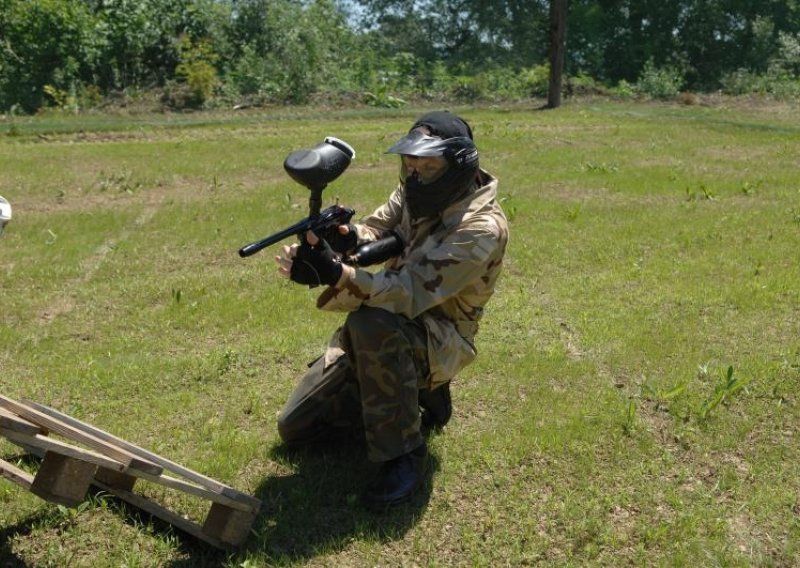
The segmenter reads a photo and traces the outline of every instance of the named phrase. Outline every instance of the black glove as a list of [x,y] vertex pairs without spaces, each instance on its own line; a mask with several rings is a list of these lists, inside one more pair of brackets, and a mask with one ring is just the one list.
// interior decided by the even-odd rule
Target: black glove
[[324,284],[331,286],[335,285],[339,280],[343,270],[341,262],[328,243],[323,238],[315,245],[310,245],[305,240],[297,250],[296,256],[293,260],[290,273],[290,279],[297,283],[307,285],[312,288]]
[[327,240],[332,249],[337,253],[344,254],[352,252],[356,248],[358,237],[354,224],[345,224],[349,232],[345,235],[339,234],[339,226],[333,227],[320,236],[325,240]]

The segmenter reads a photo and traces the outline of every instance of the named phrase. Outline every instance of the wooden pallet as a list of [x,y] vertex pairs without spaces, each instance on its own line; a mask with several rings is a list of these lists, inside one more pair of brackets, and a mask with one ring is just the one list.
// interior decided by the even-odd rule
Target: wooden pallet
[[[0,458],[0,475],[49,502],[74,507],[86,499],[87,490],[93,485],[171,524],[181,530],[218,548],[227,549],[239,547],[245,542],[262,503],[259,499],[239,491],[49,407],[29,401],[18,402],[0,394],[0,435],[42,460],[34,476]],[[138,478],[210,501],[210,508],[202,525],[195,523],[148,498],[133,492]],[[180,477],[170,476],[167,471]]]

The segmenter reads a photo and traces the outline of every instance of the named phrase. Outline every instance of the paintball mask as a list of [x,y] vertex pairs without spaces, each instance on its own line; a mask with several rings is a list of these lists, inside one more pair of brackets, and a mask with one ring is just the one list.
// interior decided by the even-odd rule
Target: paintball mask
[[416,129],[397,142],[386,151],[390,153],[420,157],[445,157],[451,165],[460,170],[472,170],[478,165],[478,153],[474,143],[470,138],[462,136],[445,139],[427,135]]
[[[441,156],[446,158],[451,165],[460,170],[472,170],[478,166],[478,153],[470,126],[461,118],[447,111],[435,111],[426,114],[416,121],[407,135],[399,140],[386,151],[391,153],[421,157]],[[429,134],[422,132],[423,127]]]
[[401,181],[405,188],[405,199],[413,219],[434,216],[466,194],[475,183],[479,165],[479,155],[473,140],[470,127],[464,120],[446,111],[437,111],[426,114],[416,121],[407,135],[399,140],[388,149],[387,153],[419,157],[445,157],[450,168],[442,175],[429,183],[424,183],[416,176],[406,176],[405,167],[401,168]]

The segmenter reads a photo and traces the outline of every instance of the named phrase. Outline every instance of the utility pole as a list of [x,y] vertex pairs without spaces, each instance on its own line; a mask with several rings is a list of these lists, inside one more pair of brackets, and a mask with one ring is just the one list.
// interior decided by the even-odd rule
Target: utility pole
[[561,97],[565,50],[566,25],[567,17],[567,0],[550,0],[550,48],[549,58],[550,66],[548,99],[547,108],[553,109],[559,107],[561,103]]

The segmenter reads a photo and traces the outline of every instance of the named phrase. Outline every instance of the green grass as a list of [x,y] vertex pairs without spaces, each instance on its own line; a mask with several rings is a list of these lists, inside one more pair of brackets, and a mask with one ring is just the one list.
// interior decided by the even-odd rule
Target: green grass
[[[382,152],[422,110],[288,111],[173,116],[48,116],[0,121],[0,193],[14,205],[14,218],[0,241],[0,393],[49,405],[264,499],[264,508],[244,549],[230,556],[218,553],[106,496],[97,495],[75,511],[50,505],[0,480],[0,560],[34,566],[377,566],[633,565],[648,566],[788,566],[800,564],[800,409],[800,263],[800,108],[738,105],[699,107],[584,102],[546,113],[520,107],[457,109],[473,123],[484,165],[497,175],[511,230],[507,267],[478,336],[479,357],[454,385],[455,416],[444,432],[431,438],[430,480],[415,501],[385,514],[372,514],[358,505],[358,494],[373,472],[359,447],[292,453],[279,445],[274,419],[306,363],[317,355],[342,316],[314,310],[315,294],[278,278],[268,250],[246,260],[235,254],[239,247],[304,217],[307,191],[290,181],[280,165],[290,151],[315,144],[330,133],[349,141],[359,153],[349,171],[323,194],[368,214],[396,183],[397,161]],[[203,520],[204,503],[172,493],[160,497],[195,520]],[[15,460],[19,450],[2,442],[0,456]]]

